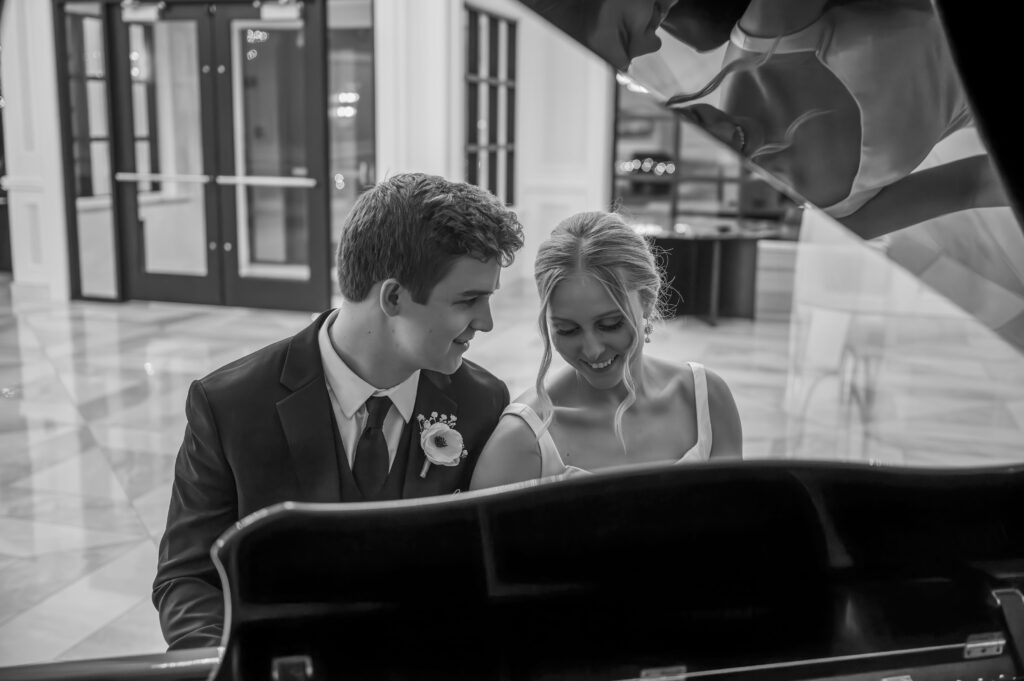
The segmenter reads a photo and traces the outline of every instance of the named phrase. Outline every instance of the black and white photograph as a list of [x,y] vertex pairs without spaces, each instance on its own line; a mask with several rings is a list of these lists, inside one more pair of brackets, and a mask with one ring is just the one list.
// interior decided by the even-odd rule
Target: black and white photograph
[[1015,23],[1002,6],[944,0],[0,0],[0,681],[1011,681],[1024,678],[1024,134],[1014,102],[1020,80]]

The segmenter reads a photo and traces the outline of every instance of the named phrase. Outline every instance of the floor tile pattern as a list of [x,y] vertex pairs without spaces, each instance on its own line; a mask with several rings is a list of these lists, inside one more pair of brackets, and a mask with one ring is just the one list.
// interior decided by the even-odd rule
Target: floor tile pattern
[[[9,285],[0,282],[0,665],[162,651],[164,646],[149,595],[156,559],[156,545],[164,526],[174,459],[184,428],[184,398],[190,381],[233,359],[297,331],[311,320],[310,314],[156,303],[10,303]],[[853,319],[833,358],[813,366],[800,357],[801,320],[723,320],[715,328],[694,317],[660,323],[646,351],[672,361],[699,360],[716,371],[732,386],[744,424],[745,458],[818,458],[913,466],[997,465],[1021,460],[1024,423],[1024,359],[992,334],[963,318],[922,319]],[[536,296],[529,286],[509,284],[494,299],[495,331],[476,339],[468,355],[507,381],[514,395],[530,387],[542,351],[535,320]]]

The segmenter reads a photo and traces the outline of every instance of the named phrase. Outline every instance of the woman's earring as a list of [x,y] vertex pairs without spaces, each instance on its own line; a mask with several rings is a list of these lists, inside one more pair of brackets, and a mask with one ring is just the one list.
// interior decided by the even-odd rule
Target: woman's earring
[[651,343],[651,335],[653,332],[653,326],[650,320],[644,317],[645,321],[643,332],[644,332],[644,339],[645,343]]

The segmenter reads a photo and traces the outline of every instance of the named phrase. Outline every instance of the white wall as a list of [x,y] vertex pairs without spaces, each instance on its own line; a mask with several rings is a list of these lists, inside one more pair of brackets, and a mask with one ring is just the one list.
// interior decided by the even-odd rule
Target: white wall
[[13,273],[12,296],[23,299],[67,300],[70,296],[60,127],[59,123],[54,41],[51,3],[37,0],[6,0],[0,20],[0,44],[4,45],[0,68],[6,105],[3,112],[7,172],[4,183],[9,195]]
[[401,172],[420,171],[454,178],[453,170],[458,164],[457,148],[458,130],[450,118],[461,113],[461,80],[453,83],[452,54],[453,22],[457,20],[461,5],[448,0],[374,0],[374,42],[376,109],[376,175],[378,180]]
[[[532,281],[532,265],[537,246],[560,219],[579,211],[609,208],[614,82],[613,71],[600,60],[513,0],[473,0],[472,6],[517,20],[518,50],[516,121],[516,207],[526,231],[526,246],[503,278],[505,287]],[[436,173],[455,180],[465,179],[463,144],[465,124],[465,10],[462,0],[375,0],[375,51],[377,87],[377,179],[400,172],[419,171]]]

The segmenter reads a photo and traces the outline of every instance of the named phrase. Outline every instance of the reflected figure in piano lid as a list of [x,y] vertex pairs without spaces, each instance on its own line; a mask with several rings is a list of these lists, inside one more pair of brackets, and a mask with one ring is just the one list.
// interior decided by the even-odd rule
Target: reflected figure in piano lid
[[[474,489],[586,474],[640,464],[696,462],[742,456],[742,430],[735,401],[723,378],[695,361],[680,365],[645,356],[644,347],[656,334],[654,325],[659,319],[664,283],[651,245],[614,213],[584,212],[565,219],[540,246],[535,261],[535,279],[541,303],[538,321],[545,351],[534,386],[505,409],[476,466],[471,485]],[[549,373],[553,352],[557,352],[568,366]]]
[[721,68],[700,90],[668,96],[666,104],[791,186],[799,194],[864,238],[877,237],[939,216],[973,208],[1007,206],[1008,200],[986,153],[926,161],[939,142],[974,124],[941,24],[930,3],[914,0],[895,1],[752,0],[731,32]]
[[633,58],[658,51],[662,42],[657,32],[679,0],[522,0],[525,4],[586,46],[619,70],[626,70]]

